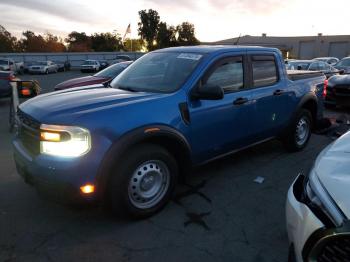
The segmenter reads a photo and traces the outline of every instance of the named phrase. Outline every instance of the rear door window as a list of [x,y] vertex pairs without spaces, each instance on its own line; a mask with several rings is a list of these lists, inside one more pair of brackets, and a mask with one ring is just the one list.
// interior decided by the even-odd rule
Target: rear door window
[[267,55],[265,56],[252,56],[252,63],[253,83],[253,87],[258,88],[256,87],[261,87],[273,85],[279,81],[276,62],[275,57],[272,55]]

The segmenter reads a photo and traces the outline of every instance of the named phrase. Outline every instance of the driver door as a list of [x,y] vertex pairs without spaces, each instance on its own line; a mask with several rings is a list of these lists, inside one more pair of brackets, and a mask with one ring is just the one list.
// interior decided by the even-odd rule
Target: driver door
[[251,97],[250,90],[246,90],[248,80],[247,76],[244,72],[246,67],[245,56],[229,56],[221,59],[208,69],[201,79],[199,83],[195,88],[205,88],[205,84],[220,86],[224,91],[224,95],[223,99],[217,100],[202,100],[196,99],[189,102],[189,111],[191,118],[190,133],[191,131],[191,144],[194,154],[195,161],[200,162],[206,161],[234,150],[245,146],[251,143],[252,123],[251,119],[254,115],[254,108],[251,102]]

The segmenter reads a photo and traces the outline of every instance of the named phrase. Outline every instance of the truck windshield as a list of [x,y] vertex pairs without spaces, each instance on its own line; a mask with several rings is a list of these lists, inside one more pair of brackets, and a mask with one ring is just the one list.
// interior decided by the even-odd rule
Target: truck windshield
[[174,53],[170,52],[154,52],[143,56],[131,65],[121,74],[112,81],[111,86],[114,88],[125,89],[130,91],[141,92],[172,93],[181,87],[181,86],[191,74],[200,61],[203,56],[202,54],[194,53],[178,52]]

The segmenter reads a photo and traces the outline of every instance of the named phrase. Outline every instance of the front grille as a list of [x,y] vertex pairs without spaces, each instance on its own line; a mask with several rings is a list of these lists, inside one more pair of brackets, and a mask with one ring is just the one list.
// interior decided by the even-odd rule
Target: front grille
[[337,236],[326,239],[316,256],[316,261],[321,262],[350,262],[350,236],[348,235],[337,235]]
[[39,122],[20,110],[19,109],[17,113],[18,125],[18,136],[24,146],[30,153],[34,155],[38,155],[40,152],[40,124]]

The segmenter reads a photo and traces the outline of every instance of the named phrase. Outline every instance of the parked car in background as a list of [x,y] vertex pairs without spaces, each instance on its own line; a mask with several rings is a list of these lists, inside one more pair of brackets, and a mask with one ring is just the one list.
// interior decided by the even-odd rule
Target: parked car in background
[[113,61],[113,64],[118,63],[125,61],[131,61],[133,60],[129,57],[131,56],[125,55],[117,55]]
[[22,62],[16,62],[12,59],[8,58],[0,58],[0,71],[12,71],[15,73],[23,74],[24,72],[24,63]]
[[343,74],[345,75],[334,76],[328,79],[328,83],[324,93],[325,100],[324,102],[327,107],[341,106],[350,107],[350,74]]
[[322,61],[334,66],[335,64],[339,62],[339,59],[335,57],[320,57],[318,58],[314,58],[314,60]]
[[13,72],[11,71],[0,71],[0,98],[3,97],[9,97],[11,94],[11,88],[10,81],[11,81],[15,80],[15,76]]
[[71,65],[69,61],[53,61],[57,66],[59,72],[62,72],[69,71],[71,67]]
[[287,228],[290,244],[290,257],[289,261],[295,261],[299,262],[308,261],[327,261],[331,262],[340,261],[344,262],[350,260],[350,172],[349,174],[350,166],[349,156],[350,148],[350,131],[341,137],[322,151],[317,158],[311,170],[308,174],[300,174],[289,189],[286,205],[286,212]]
[[99,62],[100,61],[94,60],[86,60],[82,63],[84,64],[81,64],[80,68],[81,72],[97,72],[99,71],[101,66]]
[[88,76],[71,79],[63,82],[55,86],[54,91],[83,86],[98,84],[101,84],[109,82],[112,80],[129,66],[132,62],[133,61],[129,61],[127,62],[123,62],[116,64],[112,65],[101,71],[91,76]]
[[[305,148],[311,135],[312,128],[323,116],[322,94],[325,77],[321,72],[286,72],[281,53],[278,49],[268,48],[233,46],[195,46],[163,49],[146,54],[132,64],[122,73],[113,80],[108,88],[88,86],[48,93],[29,100],[19,106],[19,134],[13,141],[15,162],[19,174],[41,191],[65,198],[68,202],[81,201],[107,200],[116,214],[144,218],[152,215],[161,210],[170,199],[180,176],[186,175],[192,166],[197,166],[255,144],[279,137],[289,151],[299,151]],[[31,120],[31,128],[23,123]]]
[[24,73],[29,73],[29,67],[35,63],[35,61],[27,61],[25,62],[24,63]]
[[344,72],[344,74],[350,74],[350,57],[346,57],[346,58],[341,59],[334,67],[339,70],[343,70]]
[[100,69],[98,70],[102,70],[108,67],[109,65],[108,61],[106,60],[99,60],[100,65]]
[[331,77],[331,76],[340,74],[340,71],[334,67],[325,62],[321,61],[313,60],[293,60],[288,62],[287,66],[287,70],[300,70],[315,71],[319,71],[325,74],[327,78]]
[[28,68],[28,72],[31,74],[36,74],[34,73],[41,74],[58,73],[58,66],[54,63],[51,61],[36,61],[38,62],[33,62]]

